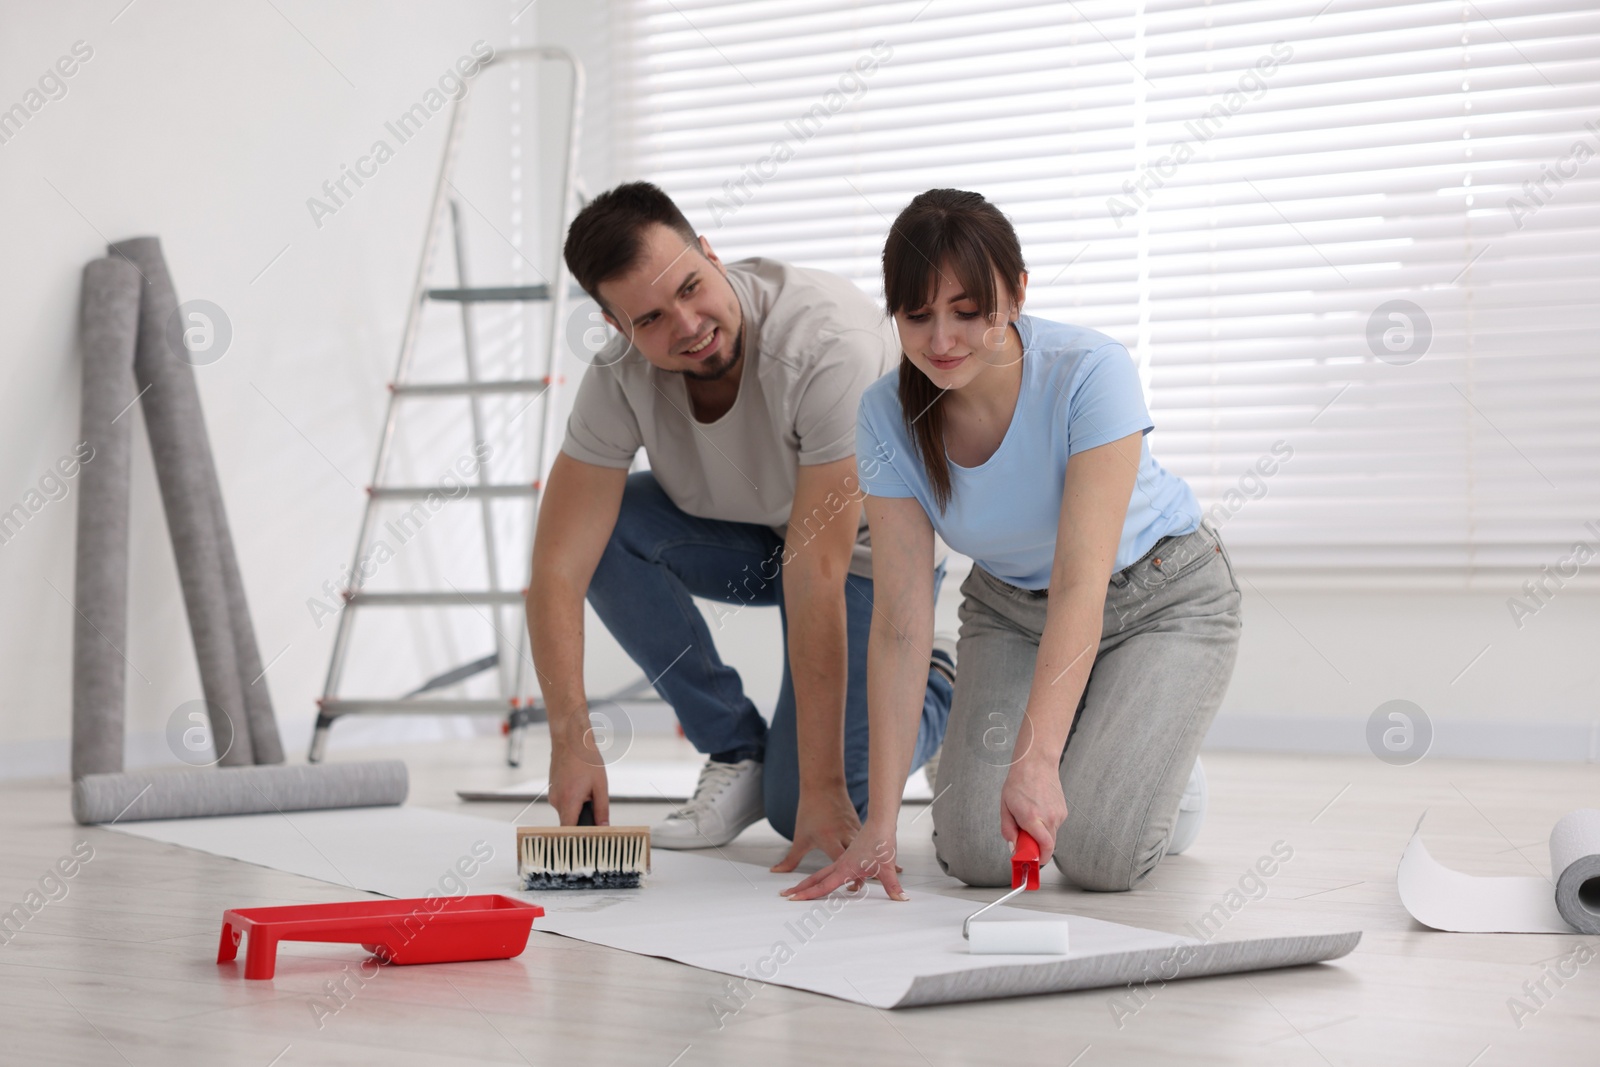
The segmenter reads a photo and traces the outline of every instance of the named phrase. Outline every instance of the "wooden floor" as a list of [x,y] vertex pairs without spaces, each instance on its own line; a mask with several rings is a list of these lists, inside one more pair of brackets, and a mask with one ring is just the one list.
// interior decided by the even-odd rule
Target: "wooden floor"
[[[1568,809],[1600,804],[1600,765],[1432,761],[1397,769],[1373,759],[1207,754],[1212,794],[1209,822],[1190,854],[1165,860],[1146,887],[1121,895],[1081,894],[1047,878],[1038,905],[1175,932],[1207,910],[1279,841],[1294,851],[1263,897],[1232,917],[1222,936],[1349,927],[1366,931],[1357,952],[1336,963],[1276,972],[1175,982],[1155,991],[1143,1005],[1108,990],[888,1013],[769,985],[719,1030],[709,1002],[724,991],[720,975],[536,932],[521,958],[500,962],[381,969],[362,983],[359,948],[288,945],[273,982],[245,982],[238,967],[213,963],[221,913],[226,908],[350,898],[348,889],[70,823],[64,780],[0,784],[1,910],[21,902],[58,859],[93,848],[93,856],[0,952],[0,1062],[24,1064],[202,1064],[289,1067],[306,1064],[591,1064],[661,1067],[713,1064],[1012,1065],[1199,1064],[1327,1065],[1416,1064],[1482,1067],[1600,1063],[1600,938],[1545,935],[1457,935],[1426,931],[1408,919],[1396,896],[1393,876],[1403,845],[1425,809],[1431,850],[1443,862],[1475,874],[1546,874],[1548,829]],[[454,811],[458,786],[510,783],[522,776],[500,764],[500,745],[484,740],[399,749],[413,771],[412,803]],[[1585,941],[1596,953],[1593,961],[1518,1024],[1507,1005],[1550,961]],[[934,865],[923,809],[910,807],[902,818],[902,856],[911,892],[950,891]],[[762,823],[726,851],[735,859],[773,863],[781,854],[776,836]],[[663,808],[642,804],[617,812],[616,821],[649,821]],[[514,819],[518,805],[467,805],[472,814]],[[641,740],[634,753],[659,758],[674,743]],[[521,821],[551,821],[542,805]]]

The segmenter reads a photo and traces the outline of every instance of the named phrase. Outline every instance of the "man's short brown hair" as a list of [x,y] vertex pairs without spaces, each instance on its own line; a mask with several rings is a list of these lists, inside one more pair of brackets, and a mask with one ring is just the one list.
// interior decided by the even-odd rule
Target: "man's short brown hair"
[[643,255],[643,234],[650,225],[661,224],[672,229],[692,245],[697,245],[697,233],[671,198],[652,183],[640,181],[620,185],[601,194],[581,210],[570,226],[564,246],[564,259],[575,280],[597,302],[605,306],[598,294],[598,284],[629,272]]

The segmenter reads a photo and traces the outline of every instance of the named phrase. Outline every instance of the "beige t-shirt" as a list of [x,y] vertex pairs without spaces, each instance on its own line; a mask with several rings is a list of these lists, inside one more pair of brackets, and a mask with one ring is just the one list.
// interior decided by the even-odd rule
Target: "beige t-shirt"
[[[683,376],[654,368],[621,336],[614,337],[585,373],[576,396],[562,451],[580,461],[612,468],[627,468],[642,446],[658,483],[680,510],[698,517],[766,525],[784,537],[792,508],[799,467],[833,462],[854,455],[857,408],[864,388],[896,366],[900,348],[891,322],[871,300],[847,279],[761,257],[727,264],[727,276],[743,310],[743,367],[738,396],[732,408],[713,423],[695,420]],[[863,511],[849,572],[871,578],[868,529]],[[806,527],[815,530],[823,517]]]

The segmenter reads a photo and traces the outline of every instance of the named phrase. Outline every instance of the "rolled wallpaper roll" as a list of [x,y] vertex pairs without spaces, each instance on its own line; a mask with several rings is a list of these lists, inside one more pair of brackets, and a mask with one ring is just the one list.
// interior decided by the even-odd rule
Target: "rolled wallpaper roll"
[[233,736],[233,743],[221,761],[226,766],[283,760],[283,755],[238,574],[192,367],[169,348],[167,325],[179,304],[156,237],[140,237],[113,243],[109,250],[129,260],[141,273],[143,283],[134,371],[143,393],[142,404],[198,661],[204,698],[213,713],[232,717],[228,726],[213,722],[213,736]]
[[85,824],[393,805],[403,804],[408,792],[408,775],[403,761],[390,760],[298,766],[161,770],[87,775],[74,782],[72,808],[75,821]]
[[1561,914],[1573,928],[1584,934],[1600,934],[1600,809],[1577,809],[1562,818],[1554,827],[1550,841],[1552,872],[1556,872],[1556,905]]
[[214,464],[207,463],[211,469],[212,499],[222,575],[233,632],[234,649],[254,762],[258,765],[284,763],[285,756],[268,689],[265,673],[223,504]]
[[80,441],[76,454],[80,465],[74,591],[73,704],[71,767],[73,776],[119,771],[123,767],[128,593],[130,460],[132,417],[122,417],[136,398],[133,369],[142,283],[138,271],[124,259],[112,257],[89,262],[83,272],[80,311],[80,340],[83,360]]
[[1568,933],[1600,934],[1600,809],[1577,809],[1562,817],[1553,828],[1549,841],[1552,877],[1476,877],[1457,872],[1437,862],[1422,843],[1419,825],[1400,861],[1396,884],[1403,904],[1416,920],[1435,929],[1457,932]]

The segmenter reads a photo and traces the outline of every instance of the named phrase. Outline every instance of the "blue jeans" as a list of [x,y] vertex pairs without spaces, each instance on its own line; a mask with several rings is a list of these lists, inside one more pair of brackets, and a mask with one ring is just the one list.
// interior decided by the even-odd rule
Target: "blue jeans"
[[[767,821],[782,835],[792,840],[800,790],[795,696],[787,653],[787,624],[780,567],[784,539],[766,526],[694,517],[678,509],[647,470],[629,475],[618,520],[589,586],[587,598],[606,627],[676,713],[688,740],[702,753],[762,752]],[[721,662],[709,626],[693,596],[738,606],[714,608],[717,629],[733,624],[743,606],[778,606],[785,636],[783,681],[770,728],[744,691],[737,671]],[[872,614],[873,582],[848,574],[845,583],[848,641],[848,673],[845,718],[844,771],[848,792],[858,814],[865,819],[868,791],[867,649]],[[920,767],[937,750],[943,738],[954,689],[942,674],[930,668],[913,767]],[[934,575],[935,597],[944,572],[942,564]]]

